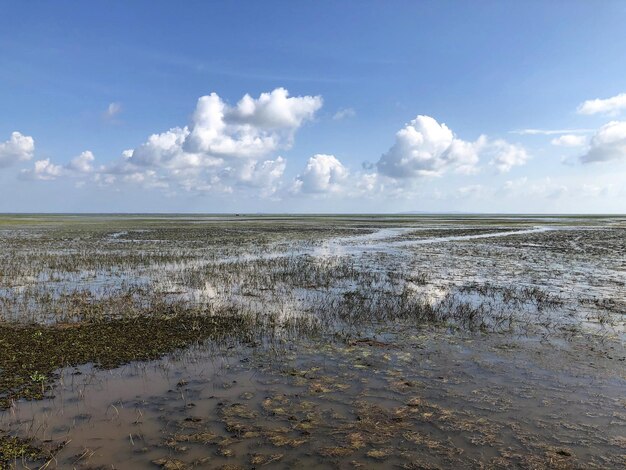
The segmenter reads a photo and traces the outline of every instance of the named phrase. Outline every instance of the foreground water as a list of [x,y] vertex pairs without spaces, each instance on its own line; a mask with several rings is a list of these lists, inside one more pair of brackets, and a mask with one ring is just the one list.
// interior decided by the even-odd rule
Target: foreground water
[[[46,468],[296,468],[622,468],[626,463],[626,372],[624,334],[626,253],[623,249],[626,227],[620,219],[447,220],[409,219],[331,221],[310,232],[310,220],[291,220],[297,229],[257,244],[270,230],[257,222],[245,227],[246,243],[213,247],[203,240],[171,241],[168,234],[135,222],[125,230],[96,230],[98,249],[115,251],[121,257],[96,260],[90,276],[80,277],[57,259],[55,270],[33,269],[48,281],[3,280],[7,298],[26,298],[40,310],[43,289],[51,290],[47,300],[87,292],[98,301],[144,284],[173,300],[227,304],[276,315],[277,321],[320,315],[339,328],[335,334],[307,335],[284,332],[261,344],[203,342],[153,362],[135,363],[105,371],[88,364],[61,370],[50,399],[17,402],[0,416],[0,429],[60,446]],[[470,325],[457,315],[435,326],[396,316],[390,323],[378,309],[394,306],[385,299],[403,295],[483,317]],[[24,232],[32,244],[43,235],[47,254],[59,247],[46,227]],[[184,259],[165,259],[154,247],[173,244],[178,251],[190,250]],[[139,252],[161,259],[131,264],[123,257]],[[17,254],[29,248],[9,243],[17,228],[9,228],[4,242]],[[2,312],[10,316],[24,313],[18,300]],[[221,230],[232,230],[234,222],[220,220]],[[316,273],[299,278],[302,268]],[[179,236],[188,228],[175,225]],[[366,309],[358,315],[346,309]]]
[[375,468],[439,468],[488,466],[495,468],[620,468],[624,463],[626,421],[623,367],[616,367],[612,356],[623,355],[624,350],[600,350],[575,340],[566,345],[490,336],[454,336],[428,331],[394,334],[342,345],[294,345],[278,356],[248,350],[228,355],[214,355],[201,350],[188,351],[180,356],[146,364],[135,364],[111,371],[93,371],[89,366],[65,371],[51,401],[21,403],[3,417],[1,425],[67,444],[55,457],[55,466],[84,468],[155,468],[158,464],[166,468],[216,468],[225,464],[248,468],[270,462],[275,468]]

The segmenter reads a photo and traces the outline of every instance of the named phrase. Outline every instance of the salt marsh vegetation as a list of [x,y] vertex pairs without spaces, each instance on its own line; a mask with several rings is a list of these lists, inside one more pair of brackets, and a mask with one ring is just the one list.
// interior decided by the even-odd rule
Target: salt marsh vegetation
[[0,460],[4,466],[60,468],[294,468],[380,468],[618,468],[626,463],[626,371],[624,340],[626,313],[626,219],[613,217],[401,216],[5,216],[0,217],[0,394],[2,441]]

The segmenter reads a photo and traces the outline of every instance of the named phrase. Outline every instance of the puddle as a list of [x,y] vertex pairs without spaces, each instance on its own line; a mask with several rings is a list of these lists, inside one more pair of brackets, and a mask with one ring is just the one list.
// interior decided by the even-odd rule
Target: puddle
[[274,468],[292,468],[297,465],[313,468],[355,466],[355,462],[368,468],[435,467],[486,465],[544,466],[556,459],[565,467],[610,468],[624,463],[623,429],[626,424],[623,392],[626,382],[623,369],[617,376],[611,362],[592,354],[586,357],[587,366],[572,369],[567,362],[588,354],[582,344],[572,344],[564,350],[553,350],[538,361],[535,354],[544,349],[540,344],[501,338],[448,336],[424,329],[412,335],[393,334],[381,339],[319,346],[305,343],[287,349],[277,356],[254,349],[221,354],[195,349],[173,358],[106,371],[93,371],[89,366],[66,370],[52,400],[20,403],[1,417],[2,428],[20,429],[44,439],[67,442],[53,464],[59,467],[92,468],[103,465],[119,468],[155,468],[158,461],[217,468],[227,464],[248,468],[272,458]]

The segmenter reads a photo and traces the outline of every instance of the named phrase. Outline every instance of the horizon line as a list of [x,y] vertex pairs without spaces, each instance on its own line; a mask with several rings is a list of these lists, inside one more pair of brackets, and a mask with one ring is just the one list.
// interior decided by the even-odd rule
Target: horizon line
[[371,216],[398,216],[441,215],[476,215],[525,216],[622,216],[626,217],[626,213],[608,212],[512,212],[434,211],[413,211],[391,212],[242,212],[149,212],[91,212],[87,211],[71,212],[28,212],[0,212],[0,216],[41,215],[51,216],[112,215],[193,215],[216,216],[278,216]]

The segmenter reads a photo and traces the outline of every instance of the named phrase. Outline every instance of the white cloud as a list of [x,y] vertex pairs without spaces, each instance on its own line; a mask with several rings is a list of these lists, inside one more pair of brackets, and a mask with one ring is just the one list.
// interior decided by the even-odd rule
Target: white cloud
[[[37,162],[34,169],[22,171],[22,177],[50,180],[62,177],[90,178],[100,187],[127,185],[167,189],[170,193],[178,188],[186,191],[230,193],[237,188],[252,188],[263,197],[273,197],[281,187],[287,161],[282,157],[267,158],[277,150],[290,148],[296,132],[305,122],[313,119],[316,112],[322,105],[322,98],[318,96],[290,97],[285,88],[277,88],[271,92],[262,94],[256,99],[247,94],[234,106],[227,105],[216,93],[199,98],[189,126],[172,128],[165,132],[151,135],[145,142],[134,149],[125,150],[119,159],[105,166],[95,167],[95,156],[89,151],[85,151],[65,165],[54,165],[49,159]],[[16,144],[11,143],[12,147],[5,153],[14,158]],[[13,140],[18,142],[22,135],[14,134]]]
[[125,151],[123,155],[125,163],[145,167],[176,169],[216,167],[227,165],[227,160],[238,159],[258,160],[279,149],[289,148],[292,144],[295,132],[304,122],[313,118],[315,113],[322,105],[322,99],[318,96],[289,97],[288,91],[280,87],[269,93],[262,93],[257,100],[246,94],[235,106],[229,106],[215,93],[199,98],[189,126],[173,128],[160,134],[152,134],[145,143],[131,151]]
[[92,172],[94,169],[92,164],[96,160],[92,152],[87,150],[83,152],[78,156],[71,160],[70,163],[65,167],[69,170],[84,174]]
[[139,185],[147,189],[154,188],[158,188],[165,189],[169,188],[169,184],[160,177],[156,171],[152,170],[146,170],[144,171],[136,171],[122,176],[122,181],[132,185]]
[[551,144],[556,146],[571,147],[579,147],[585,145],[587,139],[585,136],[570,134],[565,134],[551,140]]
[[378,192],[382,189],[379,185],[379,177],[377,173],[364,173],[366,174],[361,174],[359,178],[357,178],[355,186],[357,193],[372,196],[376,192]]
[[616,115],[621,111],[626,109],[626,93],[621,93],[617,95],[606,99],[598,99],[588,100],[579,105],[577,112],[581,114],[591,115],[594,114],[601,114]]
[[63,176],[74,177],[79,177],[91,174],[95,171],[93,164],[95,158],[92,152],[87,150],[71,160],[67,165],[58,165],[51,162],[49,158],[44,160],[39,160],[34,163],[33,169],[21,171],[21,177],[28,179],[45,180],[47,181],[56,179]]
[[47,159],[35,161],[33,170],[21,170],[21,176],[28,179],[33,179],[47,181],[54,180],[63,174],[63,166],[52,164],[49,158]]
[[585,163],[615,160],[626,160],[626,121],[611,121],[600,128],[591,139],[589,149],[585,154],[580,157],[581,161]]
[[[133,150],[126,150],[119,161],[102,171],[112,175],[134,175],[135,182],[141,183],[139,175],[144,175],[147,169],[156,171],[161,179],[174,183],[188,191],[207,191],[230,192],[234,186],[257,187],[264,196],[275,194],[280,185],[279,181],[285,170],[286,162],[284,158],[267,159],[271,154],[280,149],[288,149],[293,143],[295,133],[305,122],[313,119],[316,112],[322,105],[322,98],[318,96],[290,97],[288,91],[283,88],[278,88],[269,93],[263,93],[256,99],[247,94],[234,106],[230,106],[214,93],[199,98],[189,126],[176,127],[162,133],[151,135],[146,142]],[[128,176],[115,181],[129,181]]]
[[378,171],[382,174],[396,178],[407,178],[419,176],[431,176],[441,174],[448,164],[447,152],[454,140],[454,136],[451,130],[444,124],[440,124],[430,116],[419,115],[396,134],[396,141],[389,151],[383,155],[377,164]]
[[150,136],[146,142],[130,152],[128,150],[123,153],[123,162],[143,167],[161,167],[170,168],[194,166],[201,166],[202,160],[201,156],[184,152],[182,147],[190,133],[187,127],[183,128],[176,127],[160,134],[154,134]]
[[428,116],[419,115],[397,133],[395,142],[388,152],[382,155],[376,166],[381,174],[397,179],[403,179],[428,176],[439,176],[450,170],[467,174],[476,172],[478,164],[482,155],[491,157],[491,164],[496,166],[499,171],[509,171],[512,166],[524,164],[528,157],[523,147],[509,143],[503,140],[490,141],[485,135],[473,142],[466,141],[456,138],[451,130],[445,125]]
[[477,172],[477,165],[480,159],[479,154],[488,144],[487,138],[485,136],[481,136],[476,142],[469,142],[454,138],[446,152],[447,164],[453,166],[456,172],[464,174],[472,174]]
[[[193,120],[190,130],[186,127],[182,130],[187,134],[183,138],[183,147],[179,150],[189,153],[199,154],[211,158],[258,158],[278,149],[283,141],[283,135],[263,127],[258,127],[250,123],[245,123],[230,124],[226,122],[227,105],[214,93],[209,96],[205,96],[200,98],[193,116]],[[287,147],[288,143],[283,143],[282,147]]]
[[288,91],[283,88],[278,88],[269,93],[262,93],[258,99],[254,99],[247,94],[240,100],[234,108],[225,107],[225,117],[227,122],[234,122],[244,125],[250,125],[264,129],[297,128],[301,126],[304,121],[312,119],[316,111],[320,109],[323,103],[322,97],[318,96],[289,97]]
[[529,157],[527,153],[523,147],[517,144],[512,144],[500,139],[489,143],[487,147],[487,152],[491,154],[492,158],[489,164],[495,166],[499,172],[504,173],[510,171],[515,166],[519,166],[523,165],[528,161]]
[[93,178],[94,182],[101,187],[109,187],[114,185],[118,179],[116,175],[109,174],[103,173],[96,173]]
[[197,169],[181,170],[175,172],[178,184],[188,191],[195,191],[233,192],[237,188],[250,188],[257,189],[262,197],[272,197],[278,192],[282,185],[282,179],[286,166],[286,160],[280,156],[272,160],[257,161],[253,160],[237,160],[225,167],[220,167],[213,173],[207,173]]
[[294,133],[305,121],[312,119],[315,113],[322,105],[322,98],[318,96],[289,97],[288,91],[283,88],[278,88],[270,93],[262,93],[257,100],[246,94],[234,107],[229,106],[215,93],[199,98],[189,131],[189,136],[185,138],[183,149],[187,152],[204,154],[211,157],[250,158],[259,158],[281,148],[290,148]]
[[332,119],[335,120],[341,120],[354,117],[356,114],[355,110],[352,108],[341,108],[334,114]]
[[107,119],[111,119],[117,115],[122,111],[122,107],[121,103],[117,102],[113,102],[108,105],[108,106],[105,112],[104,113],[104,117]]
[[527,129],[523,129],[511,131],[509,132],[513,134],[526,135],[547,135],[570,134],[582,134],[586,133],[593,132],[593,129],[536,129],[531,128]]
[[258,187],[263,189],[265,197],[275,193],[279,188],[282,177],[286,168],[286,160],[280,156],[273,160],[267,160],[260,162],[252,161],[246,163],[239,172],[237,179],[243,184],[249,185],[253,187]]
[[294,192],[313,193],[321,193],[338,192],[342,190],[342,186],[348,176],[349,172],[345,166],[333,155],[317,154],[309,158],[305,169],[302,174],[297,176],[294,186]]
[[8,140],[0,144],[0,168],[10,166],[18,162],[32,159],[35,147],[33,138],[29,136],[26,136],[17,131],[12,133]]

